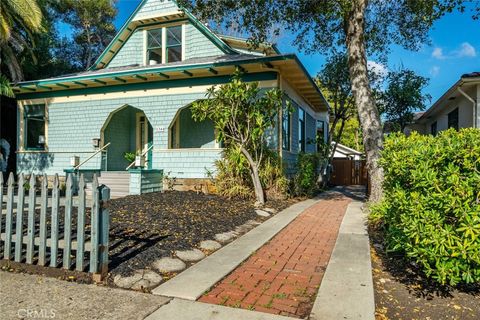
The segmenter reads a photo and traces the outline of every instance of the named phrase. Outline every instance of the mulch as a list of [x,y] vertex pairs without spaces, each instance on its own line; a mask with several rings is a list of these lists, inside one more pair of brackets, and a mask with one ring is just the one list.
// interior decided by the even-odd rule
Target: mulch
[[[252,200],[230,199],[216,195],[198,194],[192,191],[183,192],[175,191],[167,191],[127,197],[111,200],[106,204],[110,211],[111,220],[109,257],[110,261],[109,270],[112,275],[129,275],[135,270],[151,267],[152,262],[162,257],[172,256],[175,250],[185,250],[197,247],[202,240],[214,239],[215,234],[230,231],[250,220],[263,220],[254,212],[254,204]],[[266,206],[281,210],[289,206],[295,200],[269,201]]]
[[386,254],[382,241],[383,237],[381,233],[370,229],[372,265],[375,292],[376,314],[376,320],[394,319],[398,320],[415,319],[480,319],[480,285],[460,286],[454,288],[447,286],[441,286],[426,277],[416,265],[406,260],[400,255]]

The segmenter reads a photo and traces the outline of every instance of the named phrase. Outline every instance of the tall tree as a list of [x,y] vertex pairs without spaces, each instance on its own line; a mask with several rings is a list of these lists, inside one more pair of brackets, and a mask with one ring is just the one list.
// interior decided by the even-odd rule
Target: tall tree
[[[42,24],[42,13],[38,5],[36,0],[2,0],[0,3],[0,67],[2,72],[8,71],[10,78],[13,82],[17,82],[23,79],[23,72],[17,57],[22,51],[29,50],[34,46],[32,39],[34,33],[43,31]],[[35,59],[33,55],[30,58]]]
[[235,148],[241,152],[248,162],[257,202],[264,205],[265,200],[263,187],[260,178],[259,169],[265,159],[265,154],[267,146],[267,130],[273,128],[279,111],[282,106],[283,93],[276,89],[269,90],[261,94],[257,83],[249,83],[241,81],[241,74],[237,71],[234,75],[231,82],[218,87],[209,88],[206,95],[207,99],[196,102],[191,106],[194,120],[202,121],[208,118],[212,120],[218,134],[216,138],[227,146]]
[[117,10],[115,6],[116,0],[63,0],[58,2],[57,10],[61,16],[60,17],[64,22],[72,26],[73,30],[73,38],[75,46],[76,57],[75,61],[78,68],[83,69],[88,69],[93,63],[98,56],[113,38],[116,32],[113,22],[117,14]]
[[377,201],[382,197],[383,172],[378,162],[383,144],[382,128],[379,113],[372,93],[367,70],[367,50],[369,55],[376,54],[385,57],[391,43],[395,43],[409,49],[419,49],[420,45],[428,40],[428,31],[434,22],[444,14],[463,4],[462,0],[435,0],[423,1],[401,0],[396,1],[374,0],[298,0],[284,1],[262,0],[179,0],[180,3],[192,8],[205,20],[211,19],[220,24],[234,21],[248,33],[254,43],[266,41],[268,34],[273,26],[278,34],[282,29],[294,35],[294,42],[308,53],[320,52],[325,53],[331,52],[341,47],[347,50],[352,90],[362,128],[364,145],[367,158],[367,166],[372,185],[370,200]]
[[59,27],[60,18],[61,14],[57,11],[58,7],[58,0],[37,0],[43,15],[43,20],[42,24],[44,31],[33,35],[33,40],[36,45],[32,50],[34,55],[40,58],[35,61],[31,60],[25,52],[19,55],[20,64],[23,70],[25,80],[34,80],[42,78],[47,78],[75,72],[81,70],[75,62],[76,54],[72,39],[66,36],[61,34]]
[[381,113],[393,131],[403,131],[407,125],[413,121],[415,111],[423,111],[426,107],[426,103],[430,100],[431,96],[422,92],[428,83],[428,79],[419,75],[416,75],[414,71],[402,68],[388,73],[387,80],[387,87],[381,95],[379,108]]

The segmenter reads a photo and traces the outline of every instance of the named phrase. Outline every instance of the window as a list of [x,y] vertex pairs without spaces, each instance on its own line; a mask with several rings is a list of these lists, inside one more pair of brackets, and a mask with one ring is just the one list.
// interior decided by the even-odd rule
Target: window
[[149,65],[162,64],[162,30],[160,27],[159,29],[147,30],[147,64]]
[[437,123],[436,121],[432,123],[430,127],[430,133],[434,136],[438,135],[437,134]]
[[305,152],[305,112],[302,108],[298,108],[298,113],[299,117],[298,122],[298,144],[299,142],[298,150],[301,152]]
[[456,108],[456,109],[449,113],[448,116],[448,128],[454,128],[457,130],[459,129],[458,116],[458,108]]
[[325,141],[325,125],[324,121],[318,120],[317,121],[316,129],[317,131],[316,135],[317,145],[317,152],[323,151],[322,150],[322,146]]
[[166,30],[166,62],[174,62],[182,60],[182,26],[175,26],[173,27],[168,27]]
[[25,122],[25,138],[24,145],[26,149],[31,150],[44,150],[46,141],[45,134],[45,105],[40,104],[38,105],[29,105],[25,106],[24,112]]
[[291,113],[290,113],[288,108],[284,108],[283,112],[282,127],[282,146],[283,150],[290,150],[290,138],[291,134],[290,133]]

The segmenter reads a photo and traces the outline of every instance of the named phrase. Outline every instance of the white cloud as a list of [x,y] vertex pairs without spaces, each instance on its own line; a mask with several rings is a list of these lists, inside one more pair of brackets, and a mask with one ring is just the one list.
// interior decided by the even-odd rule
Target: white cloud
[[462,43],[459,50],[457,50],[456,55],[459,57],[476,57],[476,51],[474,47],[469,43],[467,42],[463,42],[465,43]]
[[369,60],[368,62],[367,60],[367,68],[370,72],[374,73],[377,77],[381,78],[385,78],[387,76],[388,72],[388,68],[383,64],[373,61]]
[[443,55],[443,49],[439,47],[435,47],[432,53],[432,57],[436,58],[437,59],[443,59],[447,58]]
[[469,57],[476,57],[476,50],[471,44],[467,42],[463,42],[458,48],[445,54],[444,55],[443,49],[439,47],[435,47],[432,52],[431,56],[436,59],[440,60],[456,58]]
[[440,72],[440,67],[438,66],[432,66],[430,69],[430,74],[432,77],[436,77]]

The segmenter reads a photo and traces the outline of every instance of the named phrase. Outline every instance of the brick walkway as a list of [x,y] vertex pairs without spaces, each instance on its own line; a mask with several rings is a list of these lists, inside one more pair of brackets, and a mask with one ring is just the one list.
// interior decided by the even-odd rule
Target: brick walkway
[[200,298],[199,301],[289,316],[302,317],[308,316],[335,244],[340,225],[350,199],[344,196],[337,195],[320,202],[301,213],[297,218],[235,270],[210,291]]

